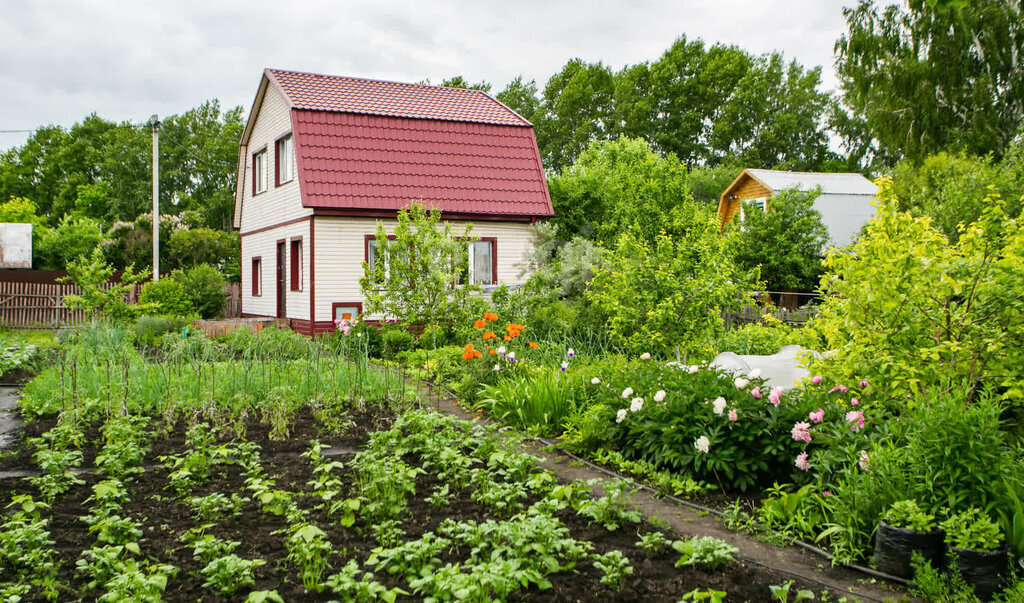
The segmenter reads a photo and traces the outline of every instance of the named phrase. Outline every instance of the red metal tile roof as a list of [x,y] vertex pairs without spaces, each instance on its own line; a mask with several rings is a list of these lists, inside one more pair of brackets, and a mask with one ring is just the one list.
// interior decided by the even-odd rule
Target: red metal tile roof
[[373,115],[317,110],[294,109],[292,113],[295,148],[304,205],[313,208],[363,211],[372,210],[392,211],[407,207],[412,200],[449,213],[529,217],[550,217],[553,212],[532,127],[486,123]]
[[485,93],[477,90],[442,87],[296,72],[267,68],[266,75],[282,92],[292,108],[355,113],[421,119],[433,119],[516,126],[531,126],[529,122]]

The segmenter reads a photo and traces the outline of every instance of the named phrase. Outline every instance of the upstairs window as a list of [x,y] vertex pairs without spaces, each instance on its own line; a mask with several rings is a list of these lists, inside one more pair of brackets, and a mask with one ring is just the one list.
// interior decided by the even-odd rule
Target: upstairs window
[[253,154],[252,168],[253,180],[253,195],[264,193],[267,189],[267,162],[266,151],[265,149]]
[[292,291],[302,291],[302,240],[298,239],[290,241],[290,283]]
[[468,256],[469,264],[469,272],[470,282],[474,284],[495,284],[495,272],[494,268],[495,258],[495,240],[479,240],[469,244]]
[[275,185],[279,186],[294,179],[294,162],[293,139],[290,134],[277,140],[275,154]]

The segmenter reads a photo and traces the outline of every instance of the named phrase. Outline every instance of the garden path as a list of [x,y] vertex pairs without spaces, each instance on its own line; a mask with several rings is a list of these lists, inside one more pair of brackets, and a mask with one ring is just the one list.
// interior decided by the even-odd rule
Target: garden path
[[16,411],[21,389],[21,386],[0,386],[0,451],[14,445],[17,440],[17,435],[23,424],[20,414]]
[[[728,542],[740,550],[739,557],[745,562],[766,567],[819,585],[835,592],[847,593],[851,600],[868,601],[905,601],[914,600],[903,586],[881,580],[849,568],[831,566],[829,561],[821,556],[796,546],[773,546],[762,542],[747,534],[731,530],[710,514],[656,497],[643,489],[633,496],[634,507],[647,519],[655,518],[668,524],[674,532],[689,536],[712,536]],[[542,466],[552,471],[561,479],[571,481],[610,477],[605,470],[587,464],[581,465],[565,453],[551,450],[550,443],[542,440],[530,440],[531,453],[542,459]],[[477,413],[468,412],[450,398],[440,395],[436,389],[430,388],[429,399],[433,406],[441,412],[463,419],[473,420]]]

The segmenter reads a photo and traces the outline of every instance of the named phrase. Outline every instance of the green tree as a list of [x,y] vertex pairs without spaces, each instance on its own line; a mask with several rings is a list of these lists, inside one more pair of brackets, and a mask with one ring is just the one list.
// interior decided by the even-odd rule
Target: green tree
[[1024,373],[1016,352],[1024,345],[1024,232],[1020,219],[1008,217],[1000,197],[990,194],[980,219],[966,228],[955,245],[933,227],[930,220],[899,211],[890,179],[879,179],[878,212],[851,251],[829,253],[825,261],[827,272],[820,281],[827,300],[815,325],[835,354],[824,361],[840,380],[868,379],[878,392],[910,405],[924,390],[988,389],[1007,400],[1020,400],[1024,394]]
[[621,138],[616,140],[601,140],[592,142],[575,162],[560,174],[548,179],[555,215],[554,221],[560,226],[562,237],[569,238],[579,234],[610,247],[615,245],[621,232],[629,228],[635,228],[639,237],[651,242],[662,229],[673,233],[672,218],[673,208],[688,198],[685,167],[673,156],[664,157],[656,153],[644,140]]
[[477,285],[465,282],[468,268],[467,244],[474,240],[471,225],[456,235],[450,222],[440,222],[440,211],[435,208],[430,210],[413,202],[409,208],[398,212],[393,238],[389,238],[382,221],[377,224],[373,265],[363,261],[365,274],[360,280],[360,286],[366,301],[364,312],[368,314],[382,314],[389,318],[395,318],[408,325],[447,324],[463,323],[476,312],[477,300],[472,294],[480,289]]
[[998,193],[1005,202],[1005,211],[1012,216],[1019,216],[1024,194],[1024,165],[1014,160],[1022,151],[1014,147],[1000,163],[987,158],[974,157],[964,153],[952,154],[943,152],[927,157],[918,166],[907,160],[898,164],[893,173],[893,191],[899,202],[899,208],[912,214],[931,218],[933,226],[955,244],[961,235],[961,228],[978,220],[988,205],[992,192]]
[[511,81],[495,98],[513,110],[526,119],[532,122],[535,118],[540,106],[540,100],[538,96],[538,88],[535,80],[524,82],[521,75]]
[[58,280],[63,283],[71,283],[79,288],[80,294],[66,296],[63,303],[72,310],[86,310],[91,312],[94,326],[102,313],[114,319],[126,319],[149,309],[145,306],[130,306],[127,302],[128,292],[137,284],[148,278],[148,271],[134,272],[134,267],[130,266],[123,272],[118,280],[113,280],[115,269],[103,260],[103,255],[99,247],[95,247],[89,255],[70,262],[67,266],[68,275]]
[[103,233],[99,222],[89,218],[66,215],[55,228],[40,227],[33,237],[34,249],[34,264],[38,269],[57,270],[68,269],[70,263],[81,258],[90,256],[94,250],[100,249],[103,241]]
[[576,58],[569,61],[560,72],[551,77],[544,88],[540,108],[534,119],[536,135],[545,168],[551,173],[555,173],[570,165],[592,140],[611,137],[613,130],[613,75],[610,69],[602,63],[586,63],[580,59]]
[[945,150],[961,150],[977,155],[993,154],[998,158],[1004,153],[1024,117],[1024,9],[1021,0],[977,0],[970,2],[943,2],[941,7],[921,0],[910,0],[909,5],[892,4],[881,10],[870,0],[862,0],[857,6],[844,9],[849,31],[836,42],[836,66],[846,104],[856,113],[864,116],[868,130],[884,155],[919,162],[930,154]]
[[805,70],[796,60],[786,65],[780,54],[774,53],[753,60],[749,69],[738,81],[732,95],[721,108],[711,126],[708,141],[714,162],[731,161],[747,166],[780,168],[796,170],[818,170],[830,155],[828,137],[820,122],[831,101],[830,94],[821,90],[821,67]]
[[684,353],[706,355],[713,351],[713,339],[722,329],[721,311],[738,306],[743,279],[733,264],[724,238],[720,233],[715,215],[709,208],[688,201],[681,204],[676,224],[682,234],[671,236],[662,232],[649,241],[632,230],[624,231],[595,274],[585,295],[594,310],[603,312],[606,317],[605,324],[612,341],[637,353],[649,352],[670,355],[678,347]]
[[471,83],[461,75],[456,75],[442,81],[441,86],[445,87],[449,87],[469,89],[480,90],[488,94],[492,88],[491,84],[485,81],[481,81],[476,83]]
[[767,200],[764,211],[756,204],[745,204],[744,218],[741,230],[735,229],[732,243],[737,264],[741,269],[752,270],[758,269],[762,280],[770,291],[792,291],[807,292],[815,290],[823,270],[822,261],[829,236],[820,213],[812,205],[820,193],[816,191],[804,192],[792,189],[780,190]]

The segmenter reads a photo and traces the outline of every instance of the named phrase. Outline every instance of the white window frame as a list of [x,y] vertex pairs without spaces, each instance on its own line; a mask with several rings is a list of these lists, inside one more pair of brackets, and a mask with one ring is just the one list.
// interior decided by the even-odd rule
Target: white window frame
[[253,166],[255,187],[254,190],[254,196],[267,191],[267,151],[264,149],[253,154]]
[[747,203],[757,203],[760,207],[762,211],[766,212],[767,201],[767,197],[757,197],[759,198],[741,199],[740,202],[740,224],[741,230],[745,230],[744,224],[745,218],[744,205]]
[[[468,282],[471,284],[478,284],[491,285],[495,283],[494,272],[493,274],[495,246],[493,240],[479,240],[467,243],[468,263]],[[488,268],[491,273],[489,282],[477,281],[475,277],[475,256],[473,246],[480,243],[487,244],[490,248],[491,265]]]
[[288,134],[277,141],[275,147],[278,154],[278,180],[277,185],[279,186],[291,181],[294,179],[294,148],[292,135]]

